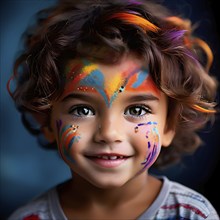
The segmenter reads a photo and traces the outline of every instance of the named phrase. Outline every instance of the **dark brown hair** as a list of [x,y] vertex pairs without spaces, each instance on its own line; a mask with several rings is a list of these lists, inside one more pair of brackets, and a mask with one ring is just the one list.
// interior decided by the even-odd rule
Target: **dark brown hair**
[[[17,82],[16,88],[11,94],[22,115],[23,122],[30,131],[38,136],[42,135],[41,128],[48,125],[52,103],[63,93],[65,81],[64,69],[66,61],[71,58],[82,57],[105,63],[116,63],[124,53],[133,53],[145,61],[148,66],[150,74],[158,88],[168,96],[169,105],[167,119],[168,127],[175,130],[176,134],[172,143],[168,148],[163,148],[155,165],[161,167],[179,160],[183,154],[193,152],[200,144],[200,139],[196,132],[203,127],[214,115],[214,102],[217,84],[214,78],[210,76],[209,71],[212,60],[212,54],[206,43],[200,39],[193,37],[190,21],[173,15],[163,6],[149,1],[139,0],[135,1],[129,0],[61,0],[54,7],[41,11],[38,15],[38,21],[35,26],[27,30],[25,37],[25,50],[17,59],[14,66],[14,75],[12,79]],[[45,147],[55,146],[55,143],[48,143]]]

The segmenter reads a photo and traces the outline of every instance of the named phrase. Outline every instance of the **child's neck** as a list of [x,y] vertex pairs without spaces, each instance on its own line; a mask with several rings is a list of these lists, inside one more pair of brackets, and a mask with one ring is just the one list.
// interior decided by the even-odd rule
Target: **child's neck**
[[107,188],[99,188],[86,181],[82,178],[74,174],[74,180],[72,180],[72,189],[71,191],[75,194],[77,190],[77,194],[78,192],[80,198],[84,197],[85,198],[89,201],[98,203],[103,204],[103,203],[111,205],[111,203],[117,206],[117,203],[125,203],[123,202],[128,201],[132,198],[134,198],[143,192],[144,187],[148,184],[149,180],[149,176],[143,174],[131,180],[122,186],[121,187]]
[[119,188],[101,189],[89,183],[80,177],[74,174],[74,179],[71,180],[65,185],[59,189],[60,198],[62,207],[65,213],[72,213],[76,214],[76,209],[80,214],[80,210],[89,213],[90,209],[92,214],[93,212],[92,210],[97,210],[93,213],[98,213],[97,209],[98,210],[105,210],[107,212],[114,213],[113,209],[114,210],[128,210],[129,206],[133,211],[137,208],[137,213],[143,211],[152,204],[159,192],[161,187],[161,182],[152,177],[148,175],[143,173]]

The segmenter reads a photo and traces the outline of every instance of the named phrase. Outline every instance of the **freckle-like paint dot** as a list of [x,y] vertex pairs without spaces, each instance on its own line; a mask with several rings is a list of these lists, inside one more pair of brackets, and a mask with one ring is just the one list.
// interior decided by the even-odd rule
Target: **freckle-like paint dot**
[[123,93],[124,87],[124,86],[121,86],[119,89],[120,94],[122,91]]
[[150,142],[148,142],[148,148],[152,147],[151,146]]
[[147,131],[146,134],[146,138],[149,138],[148,133],[149,135],[149,131]]
[[135,133],[139,132],[138,131],[138,126],[136,126],[135,129]]

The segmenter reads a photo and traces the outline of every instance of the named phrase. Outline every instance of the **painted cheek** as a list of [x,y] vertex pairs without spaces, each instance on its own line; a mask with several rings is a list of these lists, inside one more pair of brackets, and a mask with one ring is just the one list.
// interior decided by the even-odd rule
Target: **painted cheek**
[[57,120],[57,125],[58,143],[58,148],[62,158],[66,163],[75,163],[75,162],[71,155],[72,151],[72,149],[74,146],[74,144],[78,142],[81,137],[80,136],[78,132],[78,128],[80,128],[76,125],[63,125],[62,121],[61,120]]
[[139,133],[139,132],[144,136],[146,148],[146,157],[144,161],[141,164],[143,167],[141,171],[142,171],[149,168],[155,161],[157,158],[159,154],[161,146],[160,141],[160,136],[157,127],[157,122],[146,122],[148,123],[143,123],[137,124],[137,125],[134,129],[135,133]]

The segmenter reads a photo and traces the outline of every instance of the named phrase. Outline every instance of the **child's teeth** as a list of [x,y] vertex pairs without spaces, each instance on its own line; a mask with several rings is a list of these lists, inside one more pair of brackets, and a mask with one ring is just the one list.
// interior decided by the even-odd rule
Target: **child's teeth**
[[115,160],[119,157],[115,156],[98,156],[98,158],[101,158],[107,160]]
[[113,155],[114,156],[102,155],[104,156],[98,155],[97,158],[106,160],[110,160],[123,159],[124,157],[123,156],[119,156]]

